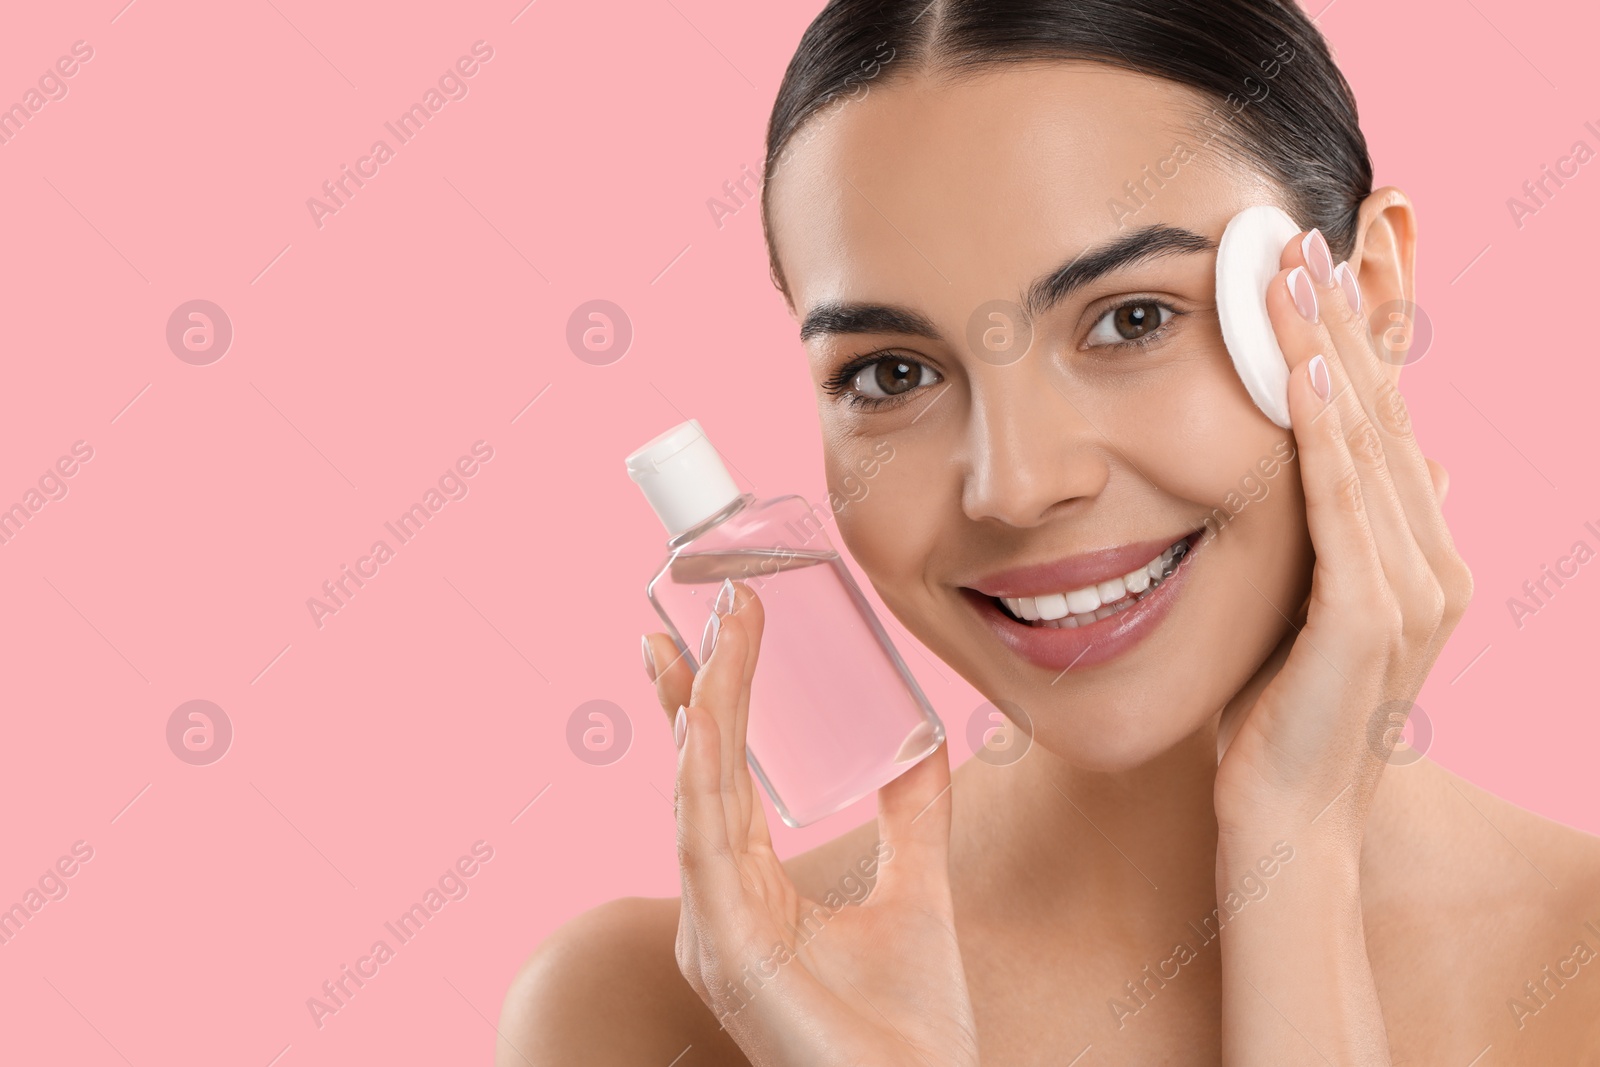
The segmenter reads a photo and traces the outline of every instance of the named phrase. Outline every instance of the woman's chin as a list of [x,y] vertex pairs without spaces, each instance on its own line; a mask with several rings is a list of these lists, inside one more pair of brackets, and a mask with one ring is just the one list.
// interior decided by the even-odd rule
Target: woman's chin
[[1132,772],[1171,760],[1191,758],[1190,751],[1210,753],[1214,764],[1214,743],[1210,726],[1212,717],[1205,709],[1178,709],[1176,696],[1173,703],[1103,706],[1092,715],[1051,720],[1049,715],[1035,721],[1031,744],[1044,754],[1080,771],[1102,774],[1116,774]]

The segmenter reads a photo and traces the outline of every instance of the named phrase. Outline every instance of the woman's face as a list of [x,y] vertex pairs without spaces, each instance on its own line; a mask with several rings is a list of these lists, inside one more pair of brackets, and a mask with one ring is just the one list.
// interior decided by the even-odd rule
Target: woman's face
[[[991,700],[1021,706],[1039,743],[1077,765],[1107,770],[1138,766],[1205,725],[1258,669],[1284,635],[1308,592],[1311,556],[1292,438],[1256,410],[1233,368],[1221,336],[1214,301],[1215,245],[1233,214],[1255,203],[1282,203],[1280,190],[1226,160],[1197,121],[1212,106],[1181,86],[1092,64],[1052,63],[1003,68],[957,85],[917,77],[873,88],[809,119],[767,190],[771,229],[816,383],[828,478],[842,538],[895,617]],[[1187,556],[1170,576],[1137,593],[1151,561],[1187,537]]]

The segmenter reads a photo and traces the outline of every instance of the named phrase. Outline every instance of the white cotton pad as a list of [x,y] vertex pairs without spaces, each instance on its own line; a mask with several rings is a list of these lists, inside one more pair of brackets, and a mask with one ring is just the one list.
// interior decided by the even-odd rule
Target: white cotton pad
[[1216,258],[1216,301],[1223,339],[1238,373],[1253,401],[1273,423],[1287,429],[1290,424],[1287,396],[1288,368],[1270,321],[1265,300],[1268,284],[1279,271],[1283,248],[1302,229],[1289,214],[1274,205],[1256,205],[1237,213],[1225,227]]

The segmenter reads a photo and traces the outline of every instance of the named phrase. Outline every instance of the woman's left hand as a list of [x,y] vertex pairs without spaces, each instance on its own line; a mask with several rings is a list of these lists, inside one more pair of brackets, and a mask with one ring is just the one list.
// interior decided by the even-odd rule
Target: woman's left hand
[[1262,670],[1271,682],[1246,686],[1239,706],[1226,709],[1222,729],[1235,731],[1218,766],[1214,798],[1221,835],[1285,834],[1324,818],[1348,831],[1344,840],[1358,849],[1366,813],[1404,716],[1420,687],[1471,596],[1472,577],[1456,551],[1441,512],[1445,474],[1419,451],[1404,402],[1394,382],[1396,367],[1380,359],[1369,338],[1358,287],[1347,265],[1335,269],[1320,232],[1298,234],[1287,246],[1266,298],[1276,334],[1291,369],[1288,398],[1316,564],[1306,605],[1274,605],[1296,628]]
[[1403,716],[1391,718],[1391,708],[1407,712],[1442,646],[1463,613],[1473,585],[1440,512],[1445,478],[1419,452],[1392,370],[1371,345],[1355,280],[1346,266],[1336,276],[1320,233],[1292,239],[1266,297],[1276,335],[1290,366],[1289,405],[1315,562],[1305,605],[1274,605],[1294,629],[1222,716],[1221,737],[1228,740],[1215,779],[1214,802],[1218,822],[1217,897],[1228,935],[1222,941],[1222,1062],[1230,1067],[1284,1062],[1390,1064],[1387,1033],[1367,953],[1359,873],[1366,818]]

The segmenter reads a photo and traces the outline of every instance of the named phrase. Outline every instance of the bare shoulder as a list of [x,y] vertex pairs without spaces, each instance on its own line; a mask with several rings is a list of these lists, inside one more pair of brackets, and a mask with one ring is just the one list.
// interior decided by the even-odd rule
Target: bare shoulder
[[1543,817],[1426,761],[1385,771],[1381,871],[1363,873],[1369,950],[1397,1052],[1409,1034],[1421,1059],[1446,1052],[1465,1051],[1465,1063],[1492,1046],[1497,1062],[1560,1063],[1600,1067],[1600,837]]
[[[580,1063],[596,1066],[652,1064],[680,1067],[747,1067],[747,1060],[678,970],[675,951],[680,899],[629,897],[606,902],[563,923],[532,952],[508,988],[502,1007],[496,1057],[497,1067],[554,1067]],[[801,894],[820,900],[830,891],[852,900],[865,895],[866,887],[858,871],[857,854],[870,858],[876,839],[875,823],[866,823],[784,863]]]
[[1498,912],[1507,918],[1495,951],[1486,957],[1484,999],[1491,998],[1513,1062],[1568,1063],[1584,1067],[1600,1066],[1600,837],[1549,819],[1457,778],[1454,785],[1495,833],[1498,843],[1480,835],[1479,856],[1486,866],[1501,866],[1504,872],[1483,878]]
[[[607,1067],[612,1064],[673,1063],[677,1067],[744,1063],[725,1054],[738,1051],[676,967],[675,944],[679,907],[677,898],[628,897],[609,901],[566,921],[537,946],[510,985],[503,1002],[496,1053],[496,1067],[550,1067],[578,1063]],[[726,1048],[717,1056],[718,1038]]]

